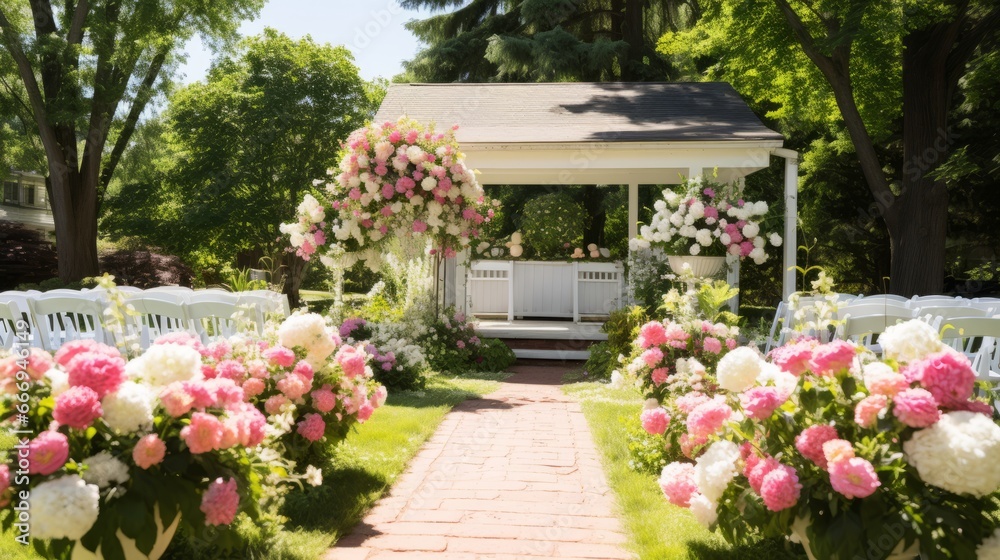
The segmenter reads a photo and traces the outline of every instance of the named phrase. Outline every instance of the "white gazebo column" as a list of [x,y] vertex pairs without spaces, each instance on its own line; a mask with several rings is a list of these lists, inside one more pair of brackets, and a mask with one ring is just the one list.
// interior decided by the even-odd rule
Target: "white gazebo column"
[[798,152],[782,148],[776,148],[771,153],[785,159],[784,180],[785,221],[783,244],[784,251],[783,292],[783,297],[786,302],[790,295],[796,291],[797,241],[797,203],[798,181]]
[[470,249],[466,248],[457,254],[455,260],[456,264],[455,271],[455,291],[456,309],[464,314],[468,317],[471,311],[467,294],[467,283],[468,277],[467,266],[470,262]]
[[628,233],[630,241],[638,236],[638,207],[639,187],[638,183],[630,183],[628,187]]

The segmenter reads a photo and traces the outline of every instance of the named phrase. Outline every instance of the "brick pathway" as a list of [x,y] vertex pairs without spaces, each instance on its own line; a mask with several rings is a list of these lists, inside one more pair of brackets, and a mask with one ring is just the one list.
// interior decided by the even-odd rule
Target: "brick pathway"
[[323,560],[432,559],[452,560],[532,558],[632,559],[623,546],[624,536],[614,512],[614,498],[607,485],[588,426],[578,404],[562,394],[559,385],[564,369],[548,366],[518,366],[500,389],[482,399],[463,402],[447,415],[432,438],[422,448],[398,482],[357,527],[324,556]]

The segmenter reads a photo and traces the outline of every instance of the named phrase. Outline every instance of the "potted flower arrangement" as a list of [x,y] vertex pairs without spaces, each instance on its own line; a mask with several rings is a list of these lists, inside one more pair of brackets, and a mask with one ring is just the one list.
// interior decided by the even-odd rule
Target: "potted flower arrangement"
[[775,350],[767,361],[751,348],[739,348],[721,359],[712,378],[720,388],[710,414],[688,415],[687,430],[707,435],[709,443],[694,462],[673,462],[664,468],[659,482],[669,502],[689,508],[706,525],[718,527],[727,541],[742,542],[753,536],[789,536],[802,543],[811,559],[855,558],[912,559],[919,553],[925,558],[996,558],[1000,551],[1000,532],[991,513],[996,510],[996,493],[1000,487],[1000,427],[995,423],[993,406],[974,397],[975,374],[966,356],[945,346],[931,326],[916,320],[888,328],[880,338],[885,357],[880,359],[842,339],[825,344],[805,337]]
[[776,233],[763,232],[760,221],[768,213],[768,205],[762,201],[752,202],[743,200],[741,189],[734,185],[724,185],[698,177],[686,179],[676,190],[667,189],[663,191],[664,198],[654,203],[655,212],[649,225],[641,226],[639,238],[630,241],[632,250],[660,247],[667,253],[672,268],[679,273],[682,264],[687,262],[696,276],[707,277],[714,276],[724,267],[726,254],[736,258],[751,258],[757,264],[763,264],[768,258],[766,248],[768,243],[776,247],[781,245],[783,239]]
[[[330,171],[330,181],[317,180],[315,185],[325,184],[324,202],[307,193],[298,209],[298,221],[280,226],[282,233],[288,235],[292,246],[302,258],[308,259],[325,245],[340,253],[340,264],[346,267],[360,260],[377,271],[383,254],[381,247],[392,238],[430,240],[433,252],[449,257],[470,244],[471,239],[478,237],[480,228],[493,214],[473,170],[467,168],[455,137],[456,126],[442,133],[411,119],[402,118],[397,123],[388,122],[358,129],[349,136],[343,147],[339,167]],[[327,251],[325,265],[334,265],[333,255]]]

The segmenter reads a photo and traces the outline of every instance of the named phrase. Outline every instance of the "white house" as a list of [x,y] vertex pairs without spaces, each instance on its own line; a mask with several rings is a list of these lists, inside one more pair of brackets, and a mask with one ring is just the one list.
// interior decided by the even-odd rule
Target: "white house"
[[35,173],[13,170],[3,179],[3,197],[0,203],[0,220],[4,220],[22,224],[30,228],[50,233],[55,231],[52,211],[48,199],[44,177]]

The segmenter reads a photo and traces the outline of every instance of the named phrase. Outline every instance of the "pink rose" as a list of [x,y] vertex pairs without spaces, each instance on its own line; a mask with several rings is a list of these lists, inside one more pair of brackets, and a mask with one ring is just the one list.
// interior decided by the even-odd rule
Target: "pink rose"
[[795,442],[796,449],[807,459],[811,461],[826,471],[827,463],[823,450],[823,445],[828,441],[835,439],[839,439],[839,435],[834,427],[829,425],[815,425],[809,427],[804,430],[796,437]]
[[200,412],[195,412],[191,417],[190,425],[183,428],[180,434],[192,453],[197,454],[209,452],[219,448],[223,435],[223,424],[213,415]]
[[909,367],[904,372],[910,382],[915,381],[919,383],[930,392],[941,406],[949,408],[957,407],[971,398],[975,381],[975,374],[967,357],[955,351],[945,351],[933,354]]
[[701,438],[710,436],[719,432],[732,415],[732,409],[724,403],[713,400],[710,400],[697,406],[688,416],[686,425],[689,433],[696,438]]
[[643,325],[640,329],[640,333],[636,343],[643,349],[667,343],[667,336],[666,331],[662,323],[657,321],[652,321]]
[[59,470],[66,462],[69,456],[69,444],[67,436],[57,431],[45,431],[40,434],[28,444],[29,474],[49,475]]
[[89,387],[83,386],[77,386],[70,388],[55,398],[55,406],[53,412],[53,418],[60,424],[69,426],[78,429],[84,429],[88,427],[103,414],[99,397],[97,393]]
[[899,392],[893,399],[893,411],[896,417],[904,424],[910,427],[919,428],[927,427],[937,422],[940,418],[941,414],[933,395],[927,389],[913,388]]
[[671,418],[663,407],[658,407],[652,409],[644,410],[641,414],[640,418],[643,429],[648,433],[652,435],[662,435],[665,431]]
[[766,507],[771,511],[777,512],[794,506],[798,501],[802,487],[799,481],[797,474],[793,468],[787,465],[779,464],[764,476],[760,489],[760,495]]
[[239,506],[239,497],[236,480],[232,478],[225,481],[221,477],[211,482],[203,495],[200,509],[205,515],[205,523],[209,526],[228,525],[232,523],[236,516]]
[[773,412],[785,402],[786,398],[777,388],[765,386],[757,386],[751,388],[740,394],[740,403],[745,412],[748,417],[760,420],[770,417]]
[[165,443],[161,440],[157,434],[148,434],[140,439],[133,450],[132,456],[134,461],[137,466],[143,469],[147,469],[162,462],[166,453],[166,448]]
[[862,458],[855,457],[836,462],[830,465],[830,478],[833,489],[848,498],[865,498],[873,494],[880,485],[880,483],[873,466],[870,462]]
[[689,507],[691,498],[698,493],[698,488],[694,478],[694,464],[679,462],[674,462],[664,466],[659,479],[659,484],[665,496],[670,503],[680,507]]
[[888,408],[888,398],[884,395],[870,395],[860,401],[855,409],[855,422],[860,426],[864,428],[871,428],[875,426],[881,413]]
[[842,340],[836,340],[830,343],[822,345],[813,350],[812,356],[809,363],[811,370],[816,374],[822,376],[828,376],[833,375],[839,371],[849,368],[855,358],[857,351],[856,347],[852,343]]
[[304,416],[302,420],[297,424],[296,432],[311,442],[316,442],[323,438],[325,434],[326,424],[321,415],[314,413],[309,413]]

